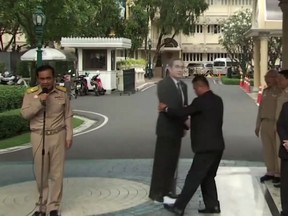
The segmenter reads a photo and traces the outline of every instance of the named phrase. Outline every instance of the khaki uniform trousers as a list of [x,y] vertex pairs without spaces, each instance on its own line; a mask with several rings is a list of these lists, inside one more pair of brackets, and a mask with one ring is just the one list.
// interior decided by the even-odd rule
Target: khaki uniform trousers
[[[65,147],[66,133],[64,129],[59,132],[55,134],[51,135],[45,135],[45,154],[44,158],[43,181],[43,208],[38,210],[43,212],[55,210],[59,210],[62,197],[63,185],[64,162],[65,158]],[[41,189],[41,173],[42,151],[43,142],[41,133],[31,132],[31,140],[34,159],[34,167],[38,191],[40,195]],[[40,200],[37,204],[40,208]],[[51,181],[48,183],[48,179]]]
[[261,138],[263,146],[264,155],[264,159],[267,169],[267,173],[268,175],[272,175],[279,176],[280,172],[278,153],[278,151],[279,147],[277,147],[276,142],[277,133],[275,130],[275,121],[273,120],[267,119],[263,119],[261,122]]

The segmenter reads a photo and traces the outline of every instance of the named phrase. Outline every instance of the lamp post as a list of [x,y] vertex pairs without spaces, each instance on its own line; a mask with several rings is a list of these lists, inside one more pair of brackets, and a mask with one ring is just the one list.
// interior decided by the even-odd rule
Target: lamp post
[[151,79],[153,74],[152,74],[151,59],[151,53],[152,43],[151,38],[149,38],[148,43],[149,52],[148,57],[148,78]]
[[34,13],[33,14],[33,21],[35,28],[37,43],[37,67],[41,66],[42,64],[42,52],[41,47],[42,49],[43,31],[43,27],[46,21],[46,17],[42,10],[42,7],[38,5]]

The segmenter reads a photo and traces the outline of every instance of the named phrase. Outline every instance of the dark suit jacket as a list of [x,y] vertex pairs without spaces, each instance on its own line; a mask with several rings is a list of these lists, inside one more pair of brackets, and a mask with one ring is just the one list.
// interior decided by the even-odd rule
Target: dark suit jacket
[[[187,116],[184,116],[180,118],[172,117],[170,117],[160,112],[158,116],[156,128],[156,132],[157,136],[170,137],[182,137],[185,126],[184,122],[187,118]],[[162,80],[158,83],[157,89],[157,93],[159,101],[160,102],[167,104],[169,107],[174,108],[182,108],[183,104],[181,104],[181,99],[179,96],[177,87],[175,83],[169,75]],[[188,101],[187,94],[187,85],[182,81],[180,81],[182,90],[184,96],[184,105],[187,105]]]
[[277,123],[277,130],[280,140],[281,146],[280,144],[279,153],[279,158],[287,160],[288,158],[288,153],[284,146],[281,144],[283,144],[283,140],[288,140],[288,102],[287,102],[283,104],[282,109],[279,116]]
[[190,114],[191,120],[191,126],[190,130],[192,150],[196,153],[214,151],[220,150],[224,150],[225,146],[224,141],[222,129],[223,121],[223,103],[221,98],[213,93],[212,91],[209,91],[204,94],[194,99],[192,103],[187,107],[179,109],[174,109],[168,106],[167,115],[174,116],[182,117]]

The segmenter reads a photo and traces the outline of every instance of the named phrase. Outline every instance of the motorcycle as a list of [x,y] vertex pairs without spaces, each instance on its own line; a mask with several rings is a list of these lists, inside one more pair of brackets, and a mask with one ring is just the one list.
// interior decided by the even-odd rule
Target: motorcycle
[[99,74],[96,75],[91,78],[90,84],[93,86],[94,86],[94,91],[96,96],[103,95],[105,95],[106,90],[103,87],[101,79],[99,76],[101,75]]
[[25,85],[23,86],[28,87],[28,85],[24,79],[20,76],[16,76],[11,73],[7,71],[3,73],[3,75],[0,74],[0,84],[5,85]]
[[87,75],[79,75],[78,80],[76,82],[76,88],[78,89],[80,96],[88,95],[88,91],[89,91],[88,87],[88,83],[86,79],[85,80],[86,76]]

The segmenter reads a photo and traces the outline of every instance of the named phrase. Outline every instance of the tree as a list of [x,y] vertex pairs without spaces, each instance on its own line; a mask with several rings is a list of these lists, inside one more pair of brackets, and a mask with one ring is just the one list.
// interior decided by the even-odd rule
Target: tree
[[[244,36],[247,31],[251,29],[252,25],[252,12],[249,8],[245,10],[242,10],[237,12],[226,20],[224,21],[222,31],[223,35],[221,36],[219,41],[223,46],[226,50],[230,58],[240,64],[245,74],[249,65],[252,65],[253,53],[253,39],[250,37],[246,37]],[[282,47],[281,38],[277,37],[270,37],[268,43],[268,59],[269,57],[268,64],[269,68],[274,68],[277,60],[281,60],[281,51]]]
[[129,18],[125,21],[125,26],[123,35],[127,38],[131,39],[132,45],[130,51],[130,56],[132,57],[137,49],[141,47],[143,43],[143,41],[146,37],[149,31],[147,23],[147,17],[148,15],[145,9],[140,5],[135,5],[130,8],[131,14]]
[[252,12],[249,8],[244,10],[238,11],[233,15],[224,21],[222,29],[222,35],[219,40],[220,44],[225,48],[230,58],[234,61],[239,62],[240,66],[245,74],[249,65],[252,65],[253,51],[253,39],[250,37],[246,37],[244,36],[247,31],[251,29],[252,25]]
[[[194,28],[199,16],[208,8],[208,4],[203,0],[167,0],[138,0],[138,3],[148,9],[149,15],[152,23],[156,25],[159,32],[159,34],[156,48],[156,52],[154,57],[154,61],[157,59],[161,48],[169,43],[173,40],[175,36],[182,32],[185,35],[189,35],[194,33]],[[163,40],[165,36],[169,36],[170,40]]]
[[43,11],[46,16],[46,24],[44,25],[43,42],[46,46],[51,42],[60,42],[61,37],[78,36],[85,36],[89,37],[96,36],[108,36],[111,30],[119,26],[121,21],[119,17],[120,10],[117,4],[114,0],[67,0],[63,1],[60,8],[58,0],[42,0],[41,3],[37,0],[16,0],[12,1],[0,0],[1,7],[0,12],[0,19],[1,17],[0,28],[1,32],[5,29],[6,34],[8,29],[10,30],[16,29],[23,32],[26,36],[27,41],[30,47],[36,47],[36,40],[35,29],[32,18],[33,13],[37,5],[41,5],[43,7]]
[[281,63],[282,57],[282,39],[279,37],[270,37],[268,43],[268,54],[269,58],[268,63],[269,68],[275,68],[276,61],[279,60],[280,60]]

